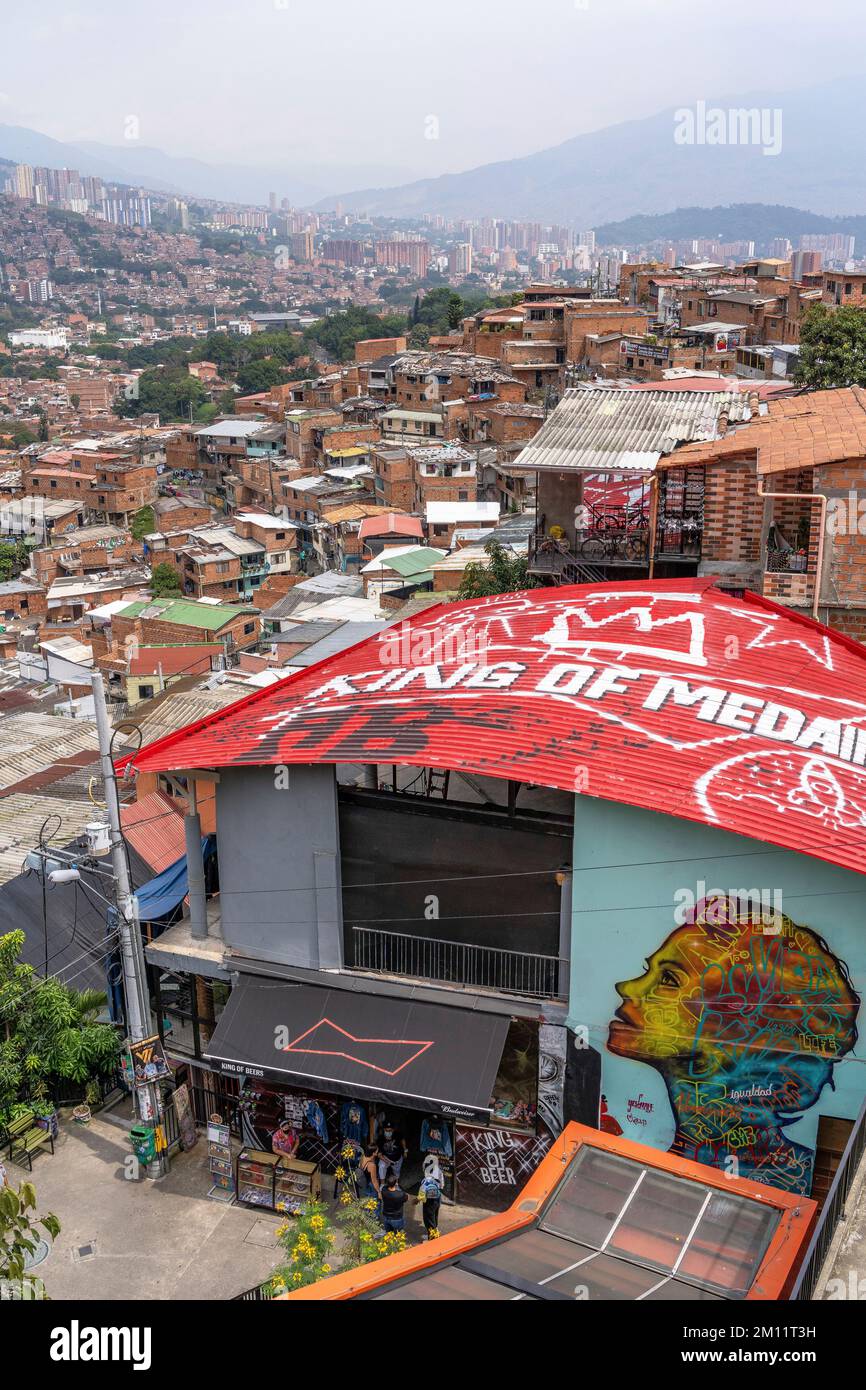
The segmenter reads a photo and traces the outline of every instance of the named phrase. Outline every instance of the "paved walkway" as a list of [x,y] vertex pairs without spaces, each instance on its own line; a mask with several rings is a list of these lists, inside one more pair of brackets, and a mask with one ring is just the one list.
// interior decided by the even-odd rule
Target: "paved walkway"
[[[61,1222],[61,1232],[47,1260],[32,1272],[42,1278],[53,1300],[227,1300],[265,1280],[283,1255],[274,1235],[282,1220],[280,1216],[216,1202],[206,1196],[210,1187],[206,1145],[202,1136],[192,1151],[173,1155],[169,1175],[156,1182],[126,1176],[137,1169],[125,1163],[131,1152],[128,1131],[133,1122],[128,1102],[80,1127],[64,1115],[54,1157],[47,1149],[34,1158],[32,1177],[41,1211],[53,1211]],[[442,1230],[452,1230],[486,1214],[462,1207],[442,1205]],[[414,1202],[408,1207],[407,1236],[412,1244],[420,1240],[423,1232]],[[6,1168],[11,1184],[30,1177],[25,1168],[9,1163]],[[333,1179],[325,1179],[327,1197],[333,1189]]]

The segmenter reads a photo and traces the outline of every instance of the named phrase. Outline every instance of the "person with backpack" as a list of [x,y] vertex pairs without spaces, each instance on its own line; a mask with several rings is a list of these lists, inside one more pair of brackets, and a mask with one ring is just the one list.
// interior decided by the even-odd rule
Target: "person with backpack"
[[424,1164],[424,1176],[418,1189],[417,1200],[422,1206],[422,1218],[428,1241],[435,1238],[439,1232],[439,1214],[442,1196],[443,1176],[437,1160],[434,1155],[429,1155]]

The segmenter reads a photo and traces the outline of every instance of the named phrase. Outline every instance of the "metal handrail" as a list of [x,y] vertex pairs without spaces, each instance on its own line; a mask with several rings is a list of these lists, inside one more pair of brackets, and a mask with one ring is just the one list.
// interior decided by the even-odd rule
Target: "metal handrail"
[[415,936],[353,925],[353,968],[490,990],[526,997],[551,998],[563,997],[568,963],[560,957],[435,938]]
[[814,1231],[790,1295],[790,1301],[810,1301],[812,1297],[838,1224],[842,1218],[850,1189],[866,1147],[866,1100],[864,1102],[850,1134],[820,1214]]

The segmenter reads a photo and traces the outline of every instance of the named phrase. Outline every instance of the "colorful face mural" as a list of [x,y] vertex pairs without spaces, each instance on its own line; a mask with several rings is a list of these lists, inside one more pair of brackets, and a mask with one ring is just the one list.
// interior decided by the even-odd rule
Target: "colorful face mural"
[[607,1046],[611,1053],[655,1067],[664,1080],[677,1128],[671,1152],[805,1195],[811,1190],[813,1150],[788,1138],[783,1131],[818,1101],[824,1086],[833,1084],[833,1064],[854,1048],[857,1038],[856,1019],[860,1003],[845,966],[817,933],[778,912],[770,918],[735,898],[714,897],[699,903],[689,922],[673,931],[649,958],[642,976],[615,985],[622,1002],[609,1026]]

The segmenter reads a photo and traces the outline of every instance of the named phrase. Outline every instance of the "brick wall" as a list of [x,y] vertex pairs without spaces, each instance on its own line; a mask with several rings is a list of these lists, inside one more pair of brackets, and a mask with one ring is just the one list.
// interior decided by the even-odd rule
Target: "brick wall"
[[814,490],[826,494],[831,501],[843,503],[841,515],[834,515],[836,508],[828,509],[828,526],[825,540],[824,573],[822,598],[841,608],[850,607],[866,613],[866,459],[852,459],[842,464],[828,465],[814,470]]
[[766,572],[764,576],[763,589],[764,596],[778,603],[805,610],[810,609],[814,599],[814,575],[780,572]]
[[754,460],[734,460],[711,464],[706,468],[705,481],[702,559],[706,562],[742,562],[754,565],[760,561],[764,502],[758,495]]
[[396,354],[406,351],[408,340],[404,337],[393,337],[384,339],[362,340],[355,344],[355,363],[368,363],[384,356]]
[[649,315],[642,310],[611,301],[609,308],[596,303],[582,307],[578,305],[568,307],[566,311],[566,340],[567,358],[569,362],[581,362],[586,352],[586,338],[588,334],[605,334],[613,332],[621,332],[638,337],[649,331]]
[[203,505],[199,507],[192,507],[186,506],[174,509],[157,516],[156,521],[156,529],[166,535],[182,532],[186,534],[192,528],[206,524],[212,520],[210,509]]
[[[111,624],[113,645],[122,647],[128,635],[136,636],[141,645],[155,646],[164,645],[181,645],[195,643],[223,641],[230,635],[236,648],[254,645],[261,629],[261,621],[259,615],[243,614],[235,618],[217,633],[205,628],[200,629],[189,625],[169,622],[159,618],[129,618],[115,614]],[[254,632],[244,633],[244,627],[253,624]]]

